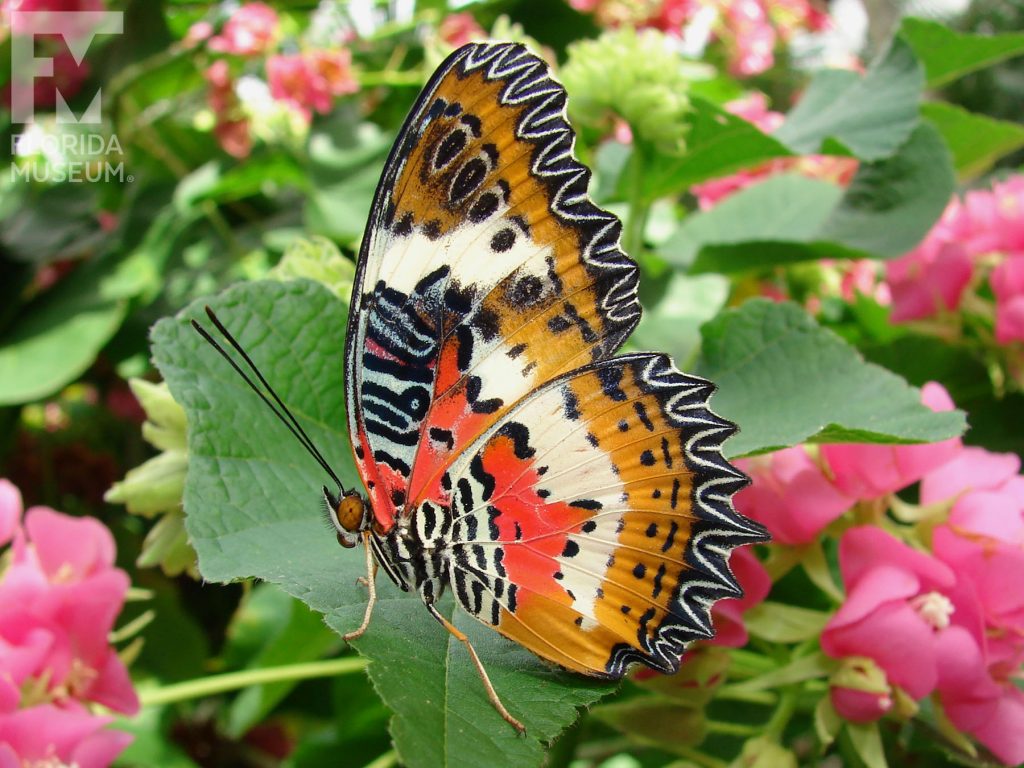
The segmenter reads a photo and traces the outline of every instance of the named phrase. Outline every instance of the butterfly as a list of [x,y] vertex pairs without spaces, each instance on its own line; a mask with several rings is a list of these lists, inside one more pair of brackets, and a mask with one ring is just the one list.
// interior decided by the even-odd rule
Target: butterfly
[[209,316],[270,394],[269,398],[199,323],[193,324],[252,386],[335,481],[322,495],[341,546],[364,546],[369,597],[363,622],[346,639],[363,635],[371,622],[378,565],[401,590],[417,592],[428,612],[467,649],[493,705],[514,728],[524,730],[497,694],[468,638],[436,610],[437,601],[448,588],[467,613],[544,659],[584,675],[620,679],[634,662],[667,673],[675,672],[688,642],[713,636],[710,611],[715,600],[741,594],[727,561],[733,547],[767,540],[765,529],[736,512],[731,499],[749,480],[722,456],[721,446],[736,427],[709,410],[712,383],[678,371],[666,354],[615,354],[639,322],[638,267],[619,247],[620,221],[588,198],[589,170],[574,158],[574,134],[566,115],[566,93],[543,60],[514,43],[477,43],[458,48],[434,73],[412,108],[385,164],[359,253],[345,344],[345,390],[351,447],[366,494],[345,488],[291,413],[213,312]]

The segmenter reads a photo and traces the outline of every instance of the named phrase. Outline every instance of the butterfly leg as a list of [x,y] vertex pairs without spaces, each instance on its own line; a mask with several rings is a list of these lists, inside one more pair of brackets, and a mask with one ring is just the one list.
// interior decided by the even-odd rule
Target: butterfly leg
[[427,609],[436,620],[453,636],[459,641],[464,644],[482,681],[490,702],[504,720],[521,733],[525,733],[525,726],[510,714],[500,699],[492,684],[486,671],[468,637],[438,612],[432,604],[426,603]]
[[[363,540],[366,556],[367,575],[365,579],[369,594],[364,616],[362,623],[356,630],[343,635],[343,640],[347,642],[358,638],[364,634],[369,625],[373,608],[377,598],[375,586],[375,579],[377,564],[374,558],[370,543],[369,534],[363,534]],[[364,581],[364,576],[359,578]]]

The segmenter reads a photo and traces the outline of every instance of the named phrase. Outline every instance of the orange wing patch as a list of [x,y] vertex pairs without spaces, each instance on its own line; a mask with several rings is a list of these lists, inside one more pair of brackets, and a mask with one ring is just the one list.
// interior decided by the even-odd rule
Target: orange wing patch
[[730,548],[764,539],[764,530],[736,513],[729,499],[747,480],[720,456],[720,443],[734,428],[707,409],[710,383],[677,372],[664,356],[644,354],[619,357],[579,369],[535,392],[453,464],[444,481],[452,512],[452,579],[458,599],[468,611],[539,655],[579,672],[620,677],[630,662],[639,661],[666,672],[676,669],[687,641],[712,635],[709,608],[714,599],[739,594],[726,562]]

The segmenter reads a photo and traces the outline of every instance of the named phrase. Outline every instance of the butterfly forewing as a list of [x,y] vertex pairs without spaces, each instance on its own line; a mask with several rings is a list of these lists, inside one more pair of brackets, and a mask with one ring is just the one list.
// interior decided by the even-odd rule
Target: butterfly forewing
[[619,221],[593,205],[585,195],[590,172],[572,157],[573,133],[564,117],[565,91],[552,79],[545,63],[516,44],[482,44],[462,47],[441,68],[424,90],[397,140],[378,189],[359,264],[348,337],[346,375],[351,430],[356,456],[379,526],[387,530],[400,510],[442,493],[438,485],[445,467],[467,446],[531,391],[562,373],[613,353],[635,326],[641,312],[636,298],[637,266],[618,249]]
[[721,456],[721,445],[735,428],[709,411],[710,383],[678,372],[663,354],[613,356],[639,320],[636,264],[618,249],[619,221],[587,199],[588,170],[573,158],[573,133],[564,116],[566,95],[543,62],[518,44],[467,45],[447,60],[429,82],[397,139],[377,192],[358,266],[346,350],[346,388],[353,448],[373,508],[373,551],[399,586],[417,589],[428,607],[449,582],[465,610],[540,656],[582,673],[618,677],[635,660],[664,671],[676,669],[686,642],[711,635],[710,610],[714,600],[740,593],[727,564],[732,547],[765,539],[764,530],[736,513],[730,498],[747,480]]
[[664,356],[644,354],[619,357],[582,368],[535,391],[485,434],[449,468],[442,483],[451,490],[453,583],[457,599],[469,612],[540,655],[583,673],[620,676],[632,660],[666,671],[677,668],[685,642],[712,635],[709,612],[715,599],[739,594],[726,562],[730,548],[764,539],[764,530],[735,513],[729,499],[747,480],[721,457],[720,444],[735,428],[708,411],[709,383],[677,372]]

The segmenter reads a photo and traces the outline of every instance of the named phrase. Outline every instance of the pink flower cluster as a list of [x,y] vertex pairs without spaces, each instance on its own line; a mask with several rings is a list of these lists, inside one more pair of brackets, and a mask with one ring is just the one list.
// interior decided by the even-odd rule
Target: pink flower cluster
[[89,708],[91,702],[125,714],[134,714],[140,706],[126,669],[107,639],[129,588],[128,575],[113,566],[116,547],[109,531],[94,518],[74,518],[45,507],[30,507],[23,519],[20,491],[8,481],[0,478],[0,547],[10,543],[9,562],[0,573],[0,768],[21,768],[28,765],[75,765],[79,768],[105,768],[131,741],[130,735],[105,728],[114,718],[94,715]]
[[345,49],[332,50],[314,50],[293,54],[277,55],[269,58],[266,65],[271,94],[275,99],[287,103],[308,121],[314,111],[324,114],[330,111],[334,97],[355,93],[359,87],[352,71],[351,51]]
[[[775,174],[786,172],[794,172],[809,177],[829,180],[844,186],[850,182],[859,164],[854,158],[818,155],[772,160],[754,168],[741,171],[733,175],[695,185],[691,191],[696,197],[701,210],[709,209],[730,195]],[[767,97],[763,93],[755,92],[742,98],[727,103],[724,109],[751,123],[765,133],[771,133],[783,123],[784,114],[768,109]]]
[[[356,92],[359,86],[353,72],[351,51],[342,48],[304,50],[296,53],[276,53],[281,36],[280,21],[276,11],[265,3],[254,2],[241,5],[228,20],[219,34],[213,36],[213,26],[207,21],[196,22],[184,38],[185,45],[198,45],[205,42],[211,52],[247,59],[266,57],[265,66],[270,95],[309,122],[314,112],[327,113],[332,107],[334,98]],[[236,94],[233,71],[228,59],[218,59],[203,73],[209,85],[208,102],[216,119],[214,133],[224,150],[235,157],[243,158],[251,152],[252,140],[249,121]]]
[[606,26],[630,25],[640,27],[655,27],[671,35],[682,36],[691,22],[703,11],[710,11],[715,16],[714,35],[724,44],[732,74],[743,77],[759,74],[773,66],[775,49],[779,40],[788,41],[798,29],[819,30],[827,28],[831,21],[827,14],[817,9],[807,0],[663,0],[659,2],[633,3],[622,0],[569,0],[571,6],[580,11],[594,13],[600,23]]
[[[1014,683],[1024,678],[1024,521],[1024,482],[1018,457],[964,446],[958,438],[935,444],[904,446],[860,445],[823,445],[816,459],[801,446],[742,463],[754,480],[735,500],[740,511],[766,524],[778,544],[805,545],[859,502],[880,500],[919,481],[921,506],[950,510],[932,534],[930,551],[912,547],[879,525],[859,525],[841,533],[838,559],[847,598],[827,624],[821,638],[822,650],[839,661],[846,674],[831,687],[832,703],[841,716],[853,722],[869,722],[900,709],[898,702],[936,696],[953,726],[977,739],[1008,765],[1024,762],[1024,692]],[[950,410],[954,405],[941,385],[929,384],[922,391],[922,401],[935,411]]]
[[961,199],[954,197],[937,224],[914,250],[899,258],[886,263],[886,277],[892,294],[893,308],[891,318],[896,323],[926,318],[957,309],[978,269],[992,264],[989,280],[995,299],[995,336],[999,343],[1024,340],[1024,175],[1015,175],[1003,182],[996,182],[990,190],[972,190]]
[[[89,35],[92,31],[81,18],[69,14],[106,10],[104,0],[1,0],[0,5],[0,31],[7,25],[12,35],[26,36],[33,35],[40,58],[52,58],[52,73],[25,81],[20,80],[16,72],[4,90],[4,101],[10,107],[16,90],[31,90],[34,108],[50,108],[56,104],[58,93],[67,101],[79,92],[91,69],[87,58],[78,63],[68,46],[68,41]],[[61,35],[34,35],[33,30],[24,28],[17,13],[31,13],[46,14],[65,14],[59,19],[65,32]]]

